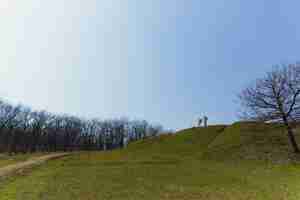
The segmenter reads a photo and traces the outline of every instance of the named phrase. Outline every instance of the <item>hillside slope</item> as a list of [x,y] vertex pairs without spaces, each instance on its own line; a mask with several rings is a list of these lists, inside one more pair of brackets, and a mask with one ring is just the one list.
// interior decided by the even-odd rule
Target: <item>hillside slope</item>
[[[234,160],[238,159],[255,160],[266,160],[278,162],[285,162],[294,159],[294,155],[290,146],[284,127],[274,124],[269,124],[249,122],[238,122],[226,128],[223,133],[218,135],[214,141],[210,143],[205,153],[204,158],[213,159],[221,159]],[[300,138],[298,134],[298,130],[296,128],[296,135],[298,142],[300,142]]]
[[128,156],[133,157],[156,158],[154,159],[164,158],[174,158],[181,159],[191,157],[200,156],[203,152],[207,151],[209,144],[214,141],[217,136],[222,133],[226,126],[220,125],[216,126],[211,126],[207,128],[196,128],[188,129],[180,131],[173,135],[164,135],[141,141],[135,142],[130,144],[128,148],[122,151],[124,153]]
[[[211,126],[207,128],[193,128],[180,131],[173,135],[165,135],[137,142],[130,144],[128,149],[120,151],[131,158],[135,157],[139,159],[142,155],[145,159],[155,158],[156,159],[162,158],[163,159],[169,158],[180,159],[191,158],[215,160],[239,160],[243,159],[248,160],[266,160],[278,162],[285,162],[294,159],[285,130],[281,125],[247,122],[238,122],[228,126],[218,125],[220,126]],[[297,133],[297,139],[300,145],[300,138]]]

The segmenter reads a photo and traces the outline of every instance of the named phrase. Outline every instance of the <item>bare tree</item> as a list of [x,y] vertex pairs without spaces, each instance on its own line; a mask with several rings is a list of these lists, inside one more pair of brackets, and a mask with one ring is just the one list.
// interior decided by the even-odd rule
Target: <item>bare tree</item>
[[299,153],[300,152],[292,127],[292,123],[299,121],[300,117],[300,64],[292,64],[290,65],[276,66],[273,71],[267,73],[265,77],[256,80],[256,82],[252,85],[243,90],[239,96],[242,106],[244,109],[242,115],[242,119],[255,120],[267,122],[281,122],[286,128],[288,137],[295,153]]
[[32,135],[31,146],[31,152],[41,151],[42,150],[46,150],[45,148],[46,144],[45,137],[44,137],[46,133],[45,131],[47,127],[51,114],[45,111],[36,111],[31,114],[31,120],[32,132],[31,137]]
[[0,131],[5,128],[6,128],[9,123],[16,118],[16,117],[20,111],[20,106],[15,107],[11,105],[0,100]]
[[15,152],[21,151],[22,153],[26,153],[29,143],[29,133],[31,114],[31,109],[27,107],[23,106],[20,106],[20,110],[18,114],[15,118],[15,122],[16,126],[14,127],[15,135],[16,136],[12,141],[12,150],[17,151]]
[[10,144],[13,142],[15,134],[15,129],[18,123],[18,121],[16,118],[20,111],[21,106],[18,106],[16,107],[9,104],[8,103],[0,102],[0,138],[2,139],[0,142],[2,143],[1,146],[1,151],[5,150],[10,149]]

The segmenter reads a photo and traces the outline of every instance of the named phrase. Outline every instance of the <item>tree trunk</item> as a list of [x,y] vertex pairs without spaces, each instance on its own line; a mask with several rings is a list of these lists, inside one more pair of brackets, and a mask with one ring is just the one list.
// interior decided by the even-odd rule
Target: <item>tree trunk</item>
[[295,153],[300,153],[300,151],[294,135],[292,128],[288,125],[287,127],[288,135],[290,141],[292,145],[293,149]]
[[299,152],[300,154],[300,151],[296,140],[293,132],[292,128],[289,123],[288,120],[287,116],[283,114],[282,117],[284,124],[286,127],[288,134],[289,139],[294,151],[294,153],[298,154]]

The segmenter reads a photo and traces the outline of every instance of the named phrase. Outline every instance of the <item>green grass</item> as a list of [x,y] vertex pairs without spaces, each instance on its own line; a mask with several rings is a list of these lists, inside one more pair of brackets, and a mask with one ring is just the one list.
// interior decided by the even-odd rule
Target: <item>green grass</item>
[[[288,140],[285,129],[279,125],[258,123],[248,122],[238,122],[229,127],[226,128],[224,132],[217,137],[209,146],[203,157],[211,159],[226,160],[260,160],[271,161],[279,163],[286,162],[290,159],[293,159],[294,154],[293,153]],[[300,142],[300,135],[298,134],[299,130],[296,130],[296,139]]]
[[[220,126],[214,126],[207,129],[191,129],[182,131],[175,135],[163,136],[133,143],[129,145],[128,149],[114,151],[105,153],[101,152],[80,153],[58,160],[50,161],[44,165],[5,180],[0,183],[0,199],[41,200],[52,200],[56,199],[73,200],[89,200],[102,199],[107,200],[111,199],[116,200],[155,200],[160,199],[169,200],[211,200],[226,199],[230,200],[245,199],[279,200],[284,199],[295,200],[300,199],[300,166],[295,163],[282,162],[276,164],[275,159],[282,159],[289,154],[283,153],[289,147],[282,133],[282,128],[272,125],[238,123],[228,127]],[[279,146],[278,150],[273,150],[274,146]],[[266,150],[269,157],[266,159]]]
[[165,135],[158,137],[141,141],[136,142],[130,145],[128,149],[124,151],[122,156],[124,157],[124,154],[132,159],[136,158],[139,159],[146,156],[148,158],[158,159],[160,158],[164,159],[173,158],[183,158],[199,156],[207,149],[209,144],[224,130],[225,126],[220,125],[218,126],[211,126],[207,128],[196,128],[188,129],[181,131],[176,134],[172,135]]

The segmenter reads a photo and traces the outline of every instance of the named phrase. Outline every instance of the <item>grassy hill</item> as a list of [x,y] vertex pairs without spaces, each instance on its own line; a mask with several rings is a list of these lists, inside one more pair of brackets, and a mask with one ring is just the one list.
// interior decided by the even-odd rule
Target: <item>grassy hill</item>
[[59,160],[52,161],[37,169],[27,171],[21,176],[16,176],[0,182],[0,199],[44,200],[57,199],[74,200],[78,199],[91,200],[97,199],[126,200],[142,199],[147,200],[168,199],[177,200],[214,200],[265,199],[274,200],[289,199],[293,200],[300,199],[300,165],[287,161],[291,154],[288,142],[282,128],[277,125],[250,123],[236,123],[230,126],[211,126],[207,128],[196,128],[184,130],[172,135],[165,135],[132,143],[125,149],[108,152],[84,152]]
[[[193,128],[180,131],[173,135],[165,135],[130,144],[128,149],[123,152],[131,158],[142,156],[144,157],[157,158],[161,157],[165,159],[170,158],[186,159],[188,158],[193,159],[226,160],[260,160],[278,162],[287,162],[295,158],[291,148],[286,134],[286,130],[281,125],[250,122],[238,122],[228,126],[222,125],[210,126],[207,128]],[[300,145],[299,130],[296,129],[296,137]]]
[[141,141],[135,142],[129,145],[128,149],[123,151],[127,156],[134,157],[141,157],[139,156],[150,158],[159,158],[161,157],[165,159],[168,158],[193,158],[200,155],[207,150],[208,146],[212,143],[219,134],[223,132],[226,126],[221,125],[217,126],[211,126],[207,128],[195,128],[183,130],[176,133],[177,134],[164,135]]
[[[278,124],[270,124],[250,122],[238,122],[226,128],[223,133],[218,135],[214,141],[210,143],[208,148],[205,153],[204,158],[211,159],[234,160],[262,160],[276,162],[280,163],[284,162],[288,162],[296,159],[294,155],[290,146],[285,128]],[[300,145],[299,130],[295,128],[296,137]]]

